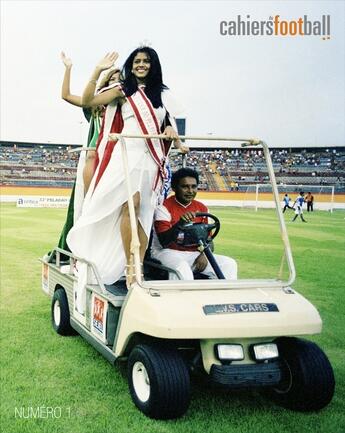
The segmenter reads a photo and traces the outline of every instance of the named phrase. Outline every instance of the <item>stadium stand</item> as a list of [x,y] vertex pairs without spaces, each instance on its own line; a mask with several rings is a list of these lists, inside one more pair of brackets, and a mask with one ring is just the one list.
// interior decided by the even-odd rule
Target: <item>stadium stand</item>
[[[1,185],[65,187],[71,187],[76,175],[79,153],[67,153],[71,146],[65,145],[8,142],[2,141],[0,158],[1,168]],[[268,177],[262,149],[238,148],[229,150],[209,148],[201,150],[193,147],[186,157],[186,166],[197,169],[200,174],[200,189],[211,191],[243,191],[250,185],[267,182]],[[334,185],[336,193],[345,193],[345,147],[327,148],[303,148],[271,149],[271,155],[278,184],[301,185]],[[182,166],[182,156],[180,155],[172,160],[172,171]]]
[[1,176],[1,185],[31,186],[71,187],[75,179],[79,155],[67,153],[71,146],[61,145],[57,145],[26,143],[22,143],[0,142],[1,148],[0,158]]

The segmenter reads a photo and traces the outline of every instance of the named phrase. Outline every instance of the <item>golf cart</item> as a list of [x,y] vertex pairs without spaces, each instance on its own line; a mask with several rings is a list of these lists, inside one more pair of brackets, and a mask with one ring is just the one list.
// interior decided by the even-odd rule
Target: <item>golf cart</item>
[[[133,284],[127,289],[124,278],[111,285],[104,285],[95,265],[57,247],[53,253],[42,259],[42,288],[52,298],[51,309],[53,327],[59,335],[79,334],[97,349],[111,363],[123,360],[127,361],[129,390],[134,403],[147,416],[158,419],[178,418],[187,411],[190,401],[190,374],[196,370],[203,371],[212,383],[231,388],[265,388],[279,404],[293,410],[302,411],[320,410],[331,401],[334,391],[334,374],[327,357],[317,345],[299,337],[321,333],[322,322],[317,310],[303,297],[291,288],[295,278],[295,270],[268,147],[264,142],[258,140],[212,137],[212,140],[240,141],[252,146],[261,146],[265,155],[280,227],[280,235],[288,268],[288,278],[225,280],[210,249],[211,241],[220,231],[220,222],[216,215],[205,214],[212,221],[206,224],[190,224],[181,228],[185,245],[197,244],[206,255],[217,276],[216,279],[204,279],[198,274],[193,282],[179,279],[169,280],[168,276],[173,270],[148,257],[143,270],[140,263],[139,244],[129,177],[125,139],[144,137],[110,133],[111,138],[120,140],[127,183],[132,234],[131,252],[133,260],[130,270],[135,278]],[[77,277],[73,269],[76,262],[84,263],[87,268],[88,280],[86,284],[86,307],[84,315],[78,312],[76,306]],[[180,137],[189,140],[210,140],[210,137]],[[162,136],[149,136],[156,139]]]

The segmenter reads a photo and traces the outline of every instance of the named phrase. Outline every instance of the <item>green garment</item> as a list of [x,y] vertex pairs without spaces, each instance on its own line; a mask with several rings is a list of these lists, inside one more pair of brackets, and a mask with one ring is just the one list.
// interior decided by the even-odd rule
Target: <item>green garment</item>
[[[75,188],[76,182],[74,182],[67,212],[66,220],[64,226],[62,230],[58,244],[58,247],[68,251],[70,251],[66,240],[68,232],[69,232],[73,225],[74,215],[74,200]],[[64,256],[62,259],[65,260],[69,258]]]
[[87,144],[88,142],[88,147],[93,148],[95,149],[99,134],[100,130],[100,121],[99,116],[97,113],[93,118],[91,123],[90,124],[88,139]]

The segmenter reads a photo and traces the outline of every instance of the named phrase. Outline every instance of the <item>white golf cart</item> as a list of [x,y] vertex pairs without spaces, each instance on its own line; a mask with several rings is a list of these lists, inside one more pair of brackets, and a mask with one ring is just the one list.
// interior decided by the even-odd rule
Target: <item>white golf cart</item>
[[[332,367],[323,351],[315,344],[299,337],[321,333],[322,322],[317,310],[306,299],[291,288],[295,278],[295,270],[269,151],[267,144],[259,140],[212,137],[212,140],[239,141],[252,146],[262,146],[272,187],[288,271],[288,279],[225,280],[213,264],[218,278],[189,281],[167,279],[167,275],[172,270],[149,258],[143,271],[140,264],[138,239],[128,171],[125,139],[139,137],[111,133],[111,139],[120,139],[127,182],[132,231],[132,272],[136,280],[127,291],[124,278],[108,286],[103,284],[96,267],[66,251],[56,248],[52,254],[42,259],[42,288],[52,298],[51,309],[53,327],[59,335],[79,334],[91,344],[109,361],[126,360],[128,364],[128,381],[131,396],[136,406],[147,416],[158,419],[177,418],[187,411],[190,400],[190,373],[198,368],[208,375],[211,382],[232,388],[261,387],[268,389],[278,403],[293,410],[304,411],[320,410],[331,401],[335,385]],[[86,285],[86,314],[78,313],[75,303],[77,278],[74,272],[75,261],[87,264],[89,279]],[[185,227],[189,234],[202,240],[201,247],[208,250],[209,237],[202,234],[212,232],[214,237],[219,228],[216,217],[214,222],[203,228],[193,226]],[[180,137],[189,140],[210,140],[210,137]],[[208,256],[212,262],[212,252]]]

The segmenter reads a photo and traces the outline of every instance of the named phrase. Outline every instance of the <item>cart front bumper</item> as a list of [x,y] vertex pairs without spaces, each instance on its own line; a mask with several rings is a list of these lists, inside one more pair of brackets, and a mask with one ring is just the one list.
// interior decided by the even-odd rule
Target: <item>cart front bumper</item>
[[250,387],[268,387],[276,386],[282,382],[287,373],[285,365],[280,361],[272,361],[274,362],[256,364],[242,365],[219,365],[213,364],[210,371],[210,377],[212,382],[223,385],[235,388]]

